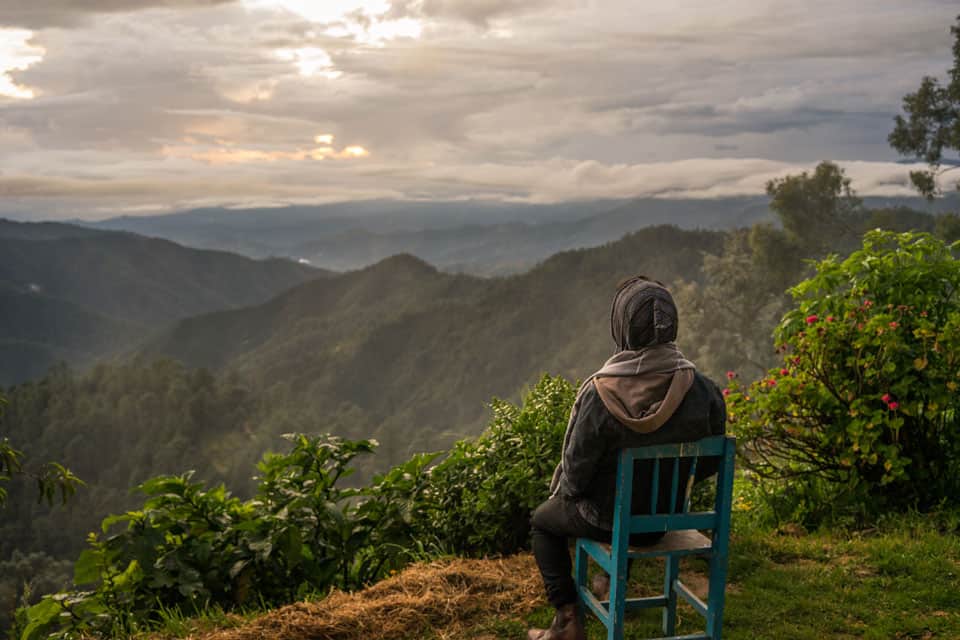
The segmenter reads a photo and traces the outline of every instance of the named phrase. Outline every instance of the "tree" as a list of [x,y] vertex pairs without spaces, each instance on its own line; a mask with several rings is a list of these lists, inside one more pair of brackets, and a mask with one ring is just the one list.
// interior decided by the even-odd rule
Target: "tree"
[[[75,494],[78,487],[84,485],[83,481],[62,465],[55,462],[49,462],[36,469],[25,469],[23,465],[23,453],[15,448],[7,438],[1,438],[0,443],[0,508],[6,504],[7,492],[3,485],[15,475],[25,475],[36,480],[39,494],[38,501],[46,500],[51,506],[58,491],[60,494],[61,502],[65,503],[69,497]],[[0,419],[3,414],[3,408],[7,401],[4,396],[0,395]]]
[[[944,160],[944,151],[960,151],[960,15],[951,30],[954,37],[953,51],[953,66],[948,73],[949,81],[944,87],[937,78],[925,76],[916,92],[908,94],[903,98],[903,109],[907,115],[907,119],[900,115],[895,116],[895,127],[888,137],[889,144],[901,154],[921,159],[928,164],[928,170],[910,171],[911,181],[920,194],[931,200],[942,193],[938,183],[938,178],[949,171],[960,169],[960,165],[952,164]],[[960,191],[960,180],[955,185]]]
[[789,306],[789,296],[784,292],[810,271],[804,260],[820,258],[832,251],[849,251],[858,240],[869,214],[863,207],[843,169],[831,162],[822,162],[814,170],[770,181],[767,185],[771,209],[780,221],[782,229],[770,224],[757,224],[749,228],[728,232],[722,254],[705,256],[703,261],[706,284],[684,283],[677,288],[676,297],[690,334],[698,337],[690,354],[700,366],[715,374],[731,369],[747,375],[761,375],[772,363],[775,356],[769,338],[779,319]]
[[840,249],[853,238],[858,238],[862,224],[866,216],[862,203],[851,187],[851,182],[841,167],[832,162],[824,161],[817,165],[812,175],[805,171],[801,173],[769,181],[766,186],[767,193],[771,198],[770,207],[780,220],[786,233],[800,245],[806,254],[822,255],[829,251]]

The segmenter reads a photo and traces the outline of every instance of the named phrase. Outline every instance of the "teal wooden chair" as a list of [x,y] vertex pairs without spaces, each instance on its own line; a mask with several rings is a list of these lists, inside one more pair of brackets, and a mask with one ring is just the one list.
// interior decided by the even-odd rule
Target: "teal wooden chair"
[[[714,436],[694,442],[625,449],[619,455],[615,514],[611,544],[606,544],[584,538],[576,541],[575,579],[582,606],[597,616],[607,629],[607,640],[622,640],[625,612],[637,609],[663,607],[663,635],[672,640],[721,640],[729,541],[735,445],[735,438],[728,436]],[[643,558],[665,557],[664,595],[641,598],[626,598],[628,558]],[[701,462],[708,458],[718,465],[716,500],[712,511],[690,512],[690,498],[699,462],[702,470],[708,463]],[[709,590],[706,603],[698,597],[679,579],[680,558],[693,555],[709,558]],[[643,464],[650,468],[650,513],[632,514],[634,464]],[[676,609],[679,595],[705,618],[705,632],[696,634],[676,636]],[[593,559],[610,577],[610,600],[599,601],[587,586],[588,557]],[[666,532],[663,538],[651,547],[629,547],[630,533]],[[665,479],[669,479],[669,502],[663,499],[666,495]],[[712,530],[712,537],[707,537],[699,531]],[[679,493],[682,475],[684,482],[683,492]]]

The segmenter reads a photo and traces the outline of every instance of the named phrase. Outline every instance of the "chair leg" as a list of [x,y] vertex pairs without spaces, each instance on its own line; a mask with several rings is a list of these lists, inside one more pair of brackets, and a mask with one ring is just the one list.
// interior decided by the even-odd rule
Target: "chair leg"
[[722,551],[713,555],[710,560],[709,588],[707,606],[706,634],[713,640],[721,640],[722,632],[722,627],[725,599],[725,589],[727,577],[727,554]]
[[585,607],[581,601],[580,590],[587,585],[588,556],[586,550],[578,540],[575,549],[575,583],[577,592],[578,600],[577,614],[580,619],[581,624],[585,624]]
[[667,556],[665,559],[665,570],[664,595],[667,599],[667,603],[663,610],[662,627],[665,636],[672,636],[676,635],[676,621],[677,595],[675,584],[679,576],[679,567],[680,561],[679,557],[673,556]]
[[614,573],[611,577],[609,608],[610,616],[610,623],[608,627],[608,640],[622,640],[624,635],[625,617],[625,606],[628,575],[627,562],[625,558],[624,561],[614,563]]

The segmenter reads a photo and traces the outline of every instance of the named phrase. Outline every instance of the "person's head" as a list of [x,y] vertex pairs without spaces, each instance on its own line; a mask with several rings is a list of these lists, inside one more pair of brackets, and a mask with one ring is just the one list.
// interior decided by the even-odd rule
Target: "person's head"
[[619,285],[611,306],[611,331],[613,339],[619,350],[638,350],[650,346],[674,341],[677,337],[678,317],[676,306],[670,293],[662,283],[642,276],[635,276],[624,281]]

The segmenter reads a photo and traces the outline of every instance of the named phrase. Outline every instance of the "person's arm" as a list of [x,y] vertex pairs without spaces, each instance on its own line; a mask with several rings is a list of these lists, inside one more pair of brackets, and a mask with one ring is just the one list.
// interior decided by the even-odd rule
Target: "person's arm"
[[567,447],[563,453],[563,474],[560,481],[560,493],[565,496],[574,498],[587,494],[596,473],[597,465],[606,452],[608,443],[602,432],[603,423],[608,415],[594,386],[590,385],[584,392]]
[[709,413],[710,431],[712,435],[723,435],[725,432],[727,415],[725,401],[723,396],[718,386],[711,379],[706,378],[710,396],[710,406]]

